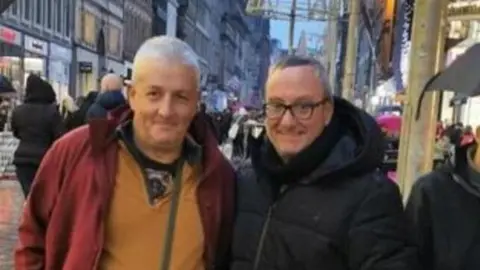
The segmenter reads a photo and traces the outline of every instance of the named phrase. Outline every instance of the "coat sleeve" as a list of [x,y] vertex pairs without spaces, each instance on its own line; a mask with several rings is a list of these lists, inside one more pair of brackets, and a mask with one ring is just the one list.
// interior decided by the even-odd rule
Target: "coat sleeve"
[[392,182],[383,177],[376,177],[372,185],[368,187],[367,194],[360,204],[353,215],[353,219],[348,236],[348,256],[349,269],[356,270],[417,270],[419,266],[417,250],[413,242],[410,237],[400,193],[397,186]]
[[[231,259],[231,246],[233,231],[234,214],[235,210],[234,208],[235,202],[235,177],[233,171],[229,170],[227,175],[225,175],[226,179],[225,183],[223,183],[222,190],[223,195],[222,198],[222,217],[220,229],[220,239],[217,250],[219,251],[215,260],[216,265],[215,269],[222,270],[228,270]],[[224,166],[230,166],[229,164]]]
[[427,176],[418,180],[413,187],[409,197],[406,209],[407,219],[412,227],[412,231],[419,247],[419,253],[423,269],[434,269],[433,260],[433,252],[434,248],[432,245],[433,241],[432,230],[432,217],[430,207],[430,201],[427,195],[427,186],[433,176]]
[[12,113],[11,120],[11,129],[13,134],[15,138],[20,139],[19,136],[18,132],[17,119],[17,109],[14,109]]
[[46,254],[45,240],[48,229],[49,219],[54,208],[59,191],[62,175],[60,163],[61,158],[59,155],[58,144],[54,144],[44,157],[38,170],[29,195],[26,201],[20,223],[18,234],[18,241],[14,256],[15,266],[15,270],[36,270],[45,269],[45,252]]

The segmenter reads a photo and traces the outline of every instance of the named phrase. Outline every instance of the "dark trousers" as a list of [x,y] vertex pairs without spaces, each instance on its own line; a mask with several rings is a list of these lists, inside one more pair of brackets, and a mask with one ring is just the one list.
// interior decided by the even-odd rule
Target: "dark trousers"
[[37,165],[29,164],[25,164],[23,165],[16,165],[16,174],[19,182],[20,182],[25,197],[25,199],[28,195],[38,167]]

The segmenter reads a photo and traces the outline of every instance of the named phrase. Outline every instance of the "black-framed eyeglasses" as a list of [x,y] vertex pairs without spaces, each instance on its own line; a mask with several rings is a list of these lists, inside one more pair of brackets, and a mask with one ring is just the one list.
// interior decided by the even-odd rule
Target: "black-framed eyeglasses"
[[300,120],[309,120],[312,116],[315,109],[322,105],[323,105],[329,101],[328,97],[316,102],[299,102],[292,104],[287,105],[282,103],[272,102],[266,103],[264,106],[264,112],[266,117],[270,119],[279,119],[283,117],[286,111],[290,111],[293,117]]

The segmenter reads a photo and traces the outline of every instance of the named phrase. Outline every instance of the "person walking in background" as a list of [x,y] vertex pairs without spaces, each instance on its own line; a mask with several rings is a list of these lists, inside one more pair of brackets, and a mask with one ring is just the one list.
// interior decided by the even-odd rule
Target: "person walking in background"
[[216,140],[206,120],[197,113],[200,84],[200,68],[196,54],[189,45],[176,38],[162,36],[148,39],[139,49],[134,59],[132,81],[127,92],[129,104],[113,111],[109,117],[92,120],[85,126],[70,132],[57,141],[44,158],[25,206],[19,229],[18,247],[15,254],[15,270],[43,269],[120,270],[152,269],[179,270],[228,269],[228,259],[234,215],[234,171],[230,164],[221,153]]
[[123,84],[123,79],[119,76],[111,73],[104,76],[101,81],[101,89],[93,104],[89,108],[86,115],[86,120],[98,118],[103,118],[107,117],[107,113],[112,110],[126,103],[124,95],[122,92]]
[[13,162],[16,168],[17,177],[21,185],[25,198],[29,193],[30,187],[42,159],[47,151],[54,141],[62,135],[64,128],[61,115],[56,105],[56,97],[52,86],[37,75],[30,75],[27,80],[26,87],[26,94],[24,103],[15,108],[12,115],[11,124],[13,135],[20,140],[19,145],[14,154]]
[[86,119],[87,113],[89,109],[95,101],[98,95],[98,91],[90,91],[80,104],[79,109],[69,115],[65,121],[65,125],[67,130],[69,131],[79,127],[85,124],[86,124]]
[[68,95],[63,96],[63,97],[60,102],[59,106],[59,110],[64,120],[68,119],[71,114],[78,110],[78,107],[74,100],[71,96],[67,94]]

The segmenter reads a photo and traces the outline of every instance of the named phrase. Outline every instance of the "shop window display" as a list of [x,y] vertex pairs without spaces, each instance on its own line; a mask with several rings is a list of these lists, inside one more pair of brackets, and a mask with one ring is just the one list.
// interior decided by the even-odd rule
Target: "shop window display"
[[21,63],[21,59],[22,58],[18,57],[2,56],[4,57],[0,57],[0,74],[1,74],[10,80],[12,84],[17,91],[21,89],[22,76]]
[[4,43],[0,41],[0,74],[1,74],[11,81],[12,84],[17,91],[20,90],[23,81],[22,62],[22,48],[11,44]]

